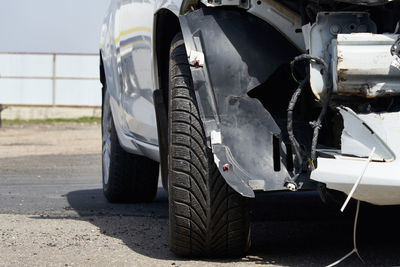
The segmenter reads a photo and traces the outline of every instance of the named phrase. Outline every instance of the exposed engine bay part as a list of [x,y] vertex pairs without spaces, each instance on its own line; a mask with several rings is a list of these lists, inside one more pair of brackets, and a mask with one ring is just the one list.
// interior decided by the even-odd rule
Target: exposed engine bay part
[[358,34],[339,34],[337,38],[333,43],[332,71],[333,77],[334,90],[337,94],[346,95],[356,95],[369,98],[396,95],[400,94],[400,61],[398,60],[397,53],[392,48],[400,35],[386,34],[380,34],[360,33]]
[[[306,46],[310,48],[310,55],[319,57],[325,60],[330,65],[332,61],[332,55],[334,52],[334,41],[339,33],[346,34],[357,32],[376,32],[376,25],[370,18],[369,14],[362,12],[352,13],[348,12],[332,13],[324,12],[317,15],[316,23],[311,26],[309,34],[309,45]],[[322,68],[321,65],[311,62],[310,71],[310,82],[312,90],[318,99],[323,95],[327,93],[327,89],[330,85],[328,83],[332,78],[327,79],[323,76],[327,74],[321,72]]]
[[215,161],[222,175],[230,186],[244,196],[254,197],[254,190],[282,190],[290,175],[286,167],[286,146],[281,141],[281,131],[274,119],[258,100],[248,96],[247,92],[264,82],[275,71],[278,66],[288,62],[299,53],[280,33],[263,21],[245,12],[240,12],[226,9],[202,8],[179,18],[181,25],[188,57],[194,54],[204,54],[204,65],[192,64],[191,69],[195,92],[206,135],[210,141],[209,145],[213,151]]
[[316,23],[312,25],[309,35],[309,46],[311,55],[320,57],[330,64],[330,68],[329,79],[327,79],[321,71],[321,65],[311,62],[310,83],[315,96],[319,99],[326,93],[330,80],[333,84],[333,93],[337,95],[359,96],[367,98],[390,96],[400,94],[400,63],[398,55],[398,45],[399,35],[395,34],[373,34],[377,31],[377,26],[370,18],[369,14],[360,12],[352,13],[320,13],[318,14]]

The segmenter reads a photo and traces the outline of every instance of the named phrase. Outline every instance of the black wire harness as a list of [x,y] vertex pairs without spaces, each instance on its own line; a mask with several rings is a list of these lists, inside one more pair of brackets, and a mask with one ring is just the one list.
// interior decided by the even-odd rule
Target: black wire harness
[[[313,130],[313,134],[311,150],[310,161],[311,166],[309,165],[306,167],[314,169],[316,168],[316,163],[317,155],[316,150],[319,132],[322,127],[322,121],[328,109],[332,94],[332,87],[330,82],[327,78],[329,67],[325,60],[319,57],[306,54],[302,54],[304,55],[297,56],[290,64],[293,77],[295,63],[301,61],[306,61],[310,63],[313,62],[322,66],[321,73],[325,78],[325,85],[327,85],[327,92],[325,98],[323,102],[323,106],[319,115],[316,121],[309,122]],[[304,164],[303,157],[304,153],[301,149],[294,135],[293,128],[293,111],[296,104],[298,98],[309,79],[311,75],[307,74],[306,78],[301,82],[298,88],[293,95],[289,103],[288,110],[288,117],[287,128],[290,141],[296,155],[297,160],[299,168],[298,168],[294,177],[297,178],[298,174],[302,171]]]
[[302,81],[297,89],[292,96],[287,111],[287,125],[288,137],[291,143],[291,144],[296,156],[297,165],[295,165],[296,169],[297,169],[297,173],[301,172],[301,171],[303,164],[303,151],[301,151],[301,148],[299,144],[294,135],[293,126],[293,112],[297,101],[303,89],[307,83],[309,79],[309,75],[307,75],[307,77]]

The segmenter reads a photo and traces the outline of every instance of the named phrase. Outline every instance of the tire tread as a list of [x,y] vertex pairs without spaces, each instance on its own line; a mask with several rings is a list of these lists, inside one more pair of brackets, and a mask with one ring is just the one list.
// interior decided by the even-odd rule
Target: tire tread
[[182,35],[178,34],[172,42],[170,53],[169,131],[169,153],[170,167],[169,174],[170,232],[170,247],[173,252],[179,255],[189,257],[235,257],[244,255],[250,246],[249,233],[250,229],[247,199],[241,196],[229,187],[219,172],[213,161],[213,156],[211,151],[207,146],[206,140],[196,101],[192,87],[191,75],[184,44],[182,40]]

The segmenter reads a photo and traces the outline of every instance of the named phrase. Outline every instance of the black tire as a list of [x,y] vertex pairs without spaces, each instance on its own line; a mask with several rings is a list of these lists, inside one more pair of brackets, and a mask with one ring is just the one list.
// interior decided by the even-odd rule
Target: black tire
[[169,207],[170,247],[171,251],[178,255],[188,257],[241,257],[248,251],[250,244],[250,229],[248,200],[229,187],[219,172],[213,161],[213,154],[206,144],[206,140],[192,86],[192,80],[182,35],[178,34],[172,41],[170,52],[169,79],[169,176]]
[[[142,156],[140,156],[126,152],[120,145],[112,116],[110,107],[109,94],[105,85],[103,85],[102,125],[102,149],[103,153],[102,157],[103,191],[107,200],[113,203],[125,203],[148,202],[152,201],[155,197],[157,192],[159,171],[159,163]],[[108,152],[108,158],[105,153]]]

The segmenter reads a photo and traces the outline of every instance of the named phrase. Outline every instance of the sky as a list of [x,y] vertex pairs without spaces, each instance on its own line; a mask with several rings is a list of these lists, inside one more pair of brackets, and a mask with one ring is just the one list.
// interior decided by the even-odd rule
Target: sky
[[110,1],[113,0],[0,0],[0,52],[22,52],[67,53],[97,53],[99,49],[100,31],[102,22]]

